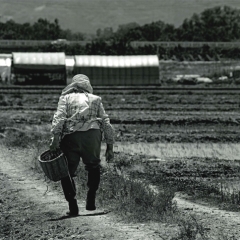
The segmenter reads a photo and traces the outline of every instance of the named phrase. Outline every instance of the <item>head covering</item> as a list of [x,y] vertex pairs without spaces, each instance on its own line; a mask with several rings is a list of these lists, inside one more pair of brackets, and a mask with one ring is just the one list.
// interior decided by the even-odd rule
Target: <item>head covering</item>
[[71,83],[66,87],[62,90],[62,95],[65,95],[72,92],[79,91],[84,92],[93,93],[93,89],[90,82],[89,78],[85,75],[83,74],[76,74],[72,79],[72,83]]

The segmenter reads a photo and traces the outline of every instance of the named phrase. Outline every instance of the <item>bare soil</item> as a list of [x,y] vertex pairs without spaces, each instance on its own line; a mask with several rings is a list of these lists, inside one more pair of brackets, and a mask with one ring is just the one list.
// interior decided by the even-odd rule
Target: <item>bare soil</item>
[[[115,127],[117,135],[115,140],[120,141],[143,142],[215,142],[233,142],[238,143],[240,140],[239,133],[240,115],[239,108],[240,104],[239,93],[239,89],[232,87],[228,89],[221,88],[217,89],[204,87],[200,91],[197,87],[193,89],[185,87],[180,90],[176,88],[162,89],[148,91],[144,90],[126,90],[122,91],[116,90],[100,90],[96,91],[102,98],[105,109]],[[1,113],[0,126],[0,133],[4,126],[10,126],[18,124],[27,125],[37,125],[42,126],[51,123],[53,114],[56,109],[60,93],[60,89],[55,90],[41,89],[30,89],[27,94],[24,88],[12,93],[10,89],[0,93],[0,109]],[[35,91],[40,91],[36,95]]]

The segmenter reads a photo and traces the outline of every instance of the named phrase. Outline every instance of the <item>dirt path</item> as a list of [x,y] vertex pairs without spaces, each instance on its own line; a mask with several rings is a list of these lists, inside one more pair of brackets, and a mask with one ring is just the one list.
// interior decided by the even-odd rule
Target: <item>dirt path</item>
[[[57,191],[53,189],[47,189],[47,184],[39,174],[29,171],[26,166],[20,162],[24,160],[24,154],[18,157],[15,152],[0,145],[0,179],[1,183],[0,192],[0,207],[1,211],[0,224],[0,240],[19,239],[44,239],[48,240],[59,239],[85,239],[89,240],[94,239],[130,239],[134,240],[143,239],[162,239],[158,234],[162,234],[161,229],[154,224],[128,224],[121,221],[112,213],[102,209],[90,212],[85,210],[85,202],[79,202],[80,212],[80,216],[73,218],[64,218],[67,209],[67,205],[61,194]],[[164,224],[162,227],[164,232],[167,228]]]
[[[208,202],[203,202],[199,203],[191,200],[185,199],[188,198],[183,196],[179,195],[174,198],[177,202],[178,208],[190,214],[194,214],[197,218],[205,227],[211,237],[210,239],[222,240],[231,239],[236,240],[240,239],[240,212],[233,212],[222,210],[216,207],[211,206]],[[236,238],[231,238],[229,236],[233,236]],[[219,237],[222,235],[222,238]],[[225,237],[228,236],[228,238]]]
[[[41,175],[30,171],[22,162],[27,153],[25,152],[20,155],[13,150],[0,145],[0,179],[1,183],[0,188],[0,208],[1,212],[0,221],[0,240],[16,239],[44,239],[48,240],[59,239],[85,239],[89,240],[94,239],[131,239],[135,240],[146,239],[169,239],[173,234],[175,227],[164,224],[149,223],[145,224],[129,224],[125,223],[112,213],[102,209],[91,212],[85,210],[85,202],[79,202],[80,210],[80,216],[73,218],[64,218],[67,209],[67,205],[62,195],[57,190],[51,189],[46,190],[48,185],[44,180]],[[236,239],[240,239],[240,214],[232,212],[225,211],[212,207],[207,203],[195,203],[178,195],[175,199],[179,208],[184,211],[191,214],[196,214],[207,230],[212,237],[209,239],[219,239],[218,233],[222,231],[226,234],[231,235],[235,235]]]

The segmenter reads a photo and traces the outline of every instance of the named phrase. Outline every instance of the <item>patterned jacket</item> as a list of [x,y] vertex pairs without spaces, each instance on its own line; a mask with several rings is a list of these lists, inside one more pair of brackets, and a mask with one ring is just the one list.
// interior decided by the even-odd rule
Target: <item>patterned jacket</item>
[[110,120],[108,116],[105,112],[102,102],[101,97],[90,93],[82,92],[73,92],[68,94],[60,96],[56,113],[54,114],[52,124],[51,130],[52,134],[58,134],[62,136],[72,133],[76,131],[86,131],[90,129],[100,129],[102,130],[107,144],[113,144],[115,140],[114,139],[114,129],[110,123]]

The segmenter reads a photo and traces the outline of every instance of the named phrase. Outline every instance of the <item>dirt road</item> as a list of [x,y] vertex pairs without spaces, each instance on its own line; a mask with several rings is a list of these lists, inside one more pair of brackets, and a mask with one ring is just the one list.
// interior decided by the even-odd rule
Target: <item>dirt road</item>
[[[0,188],[0,207],[1,211],[0,220],[0,240],[19,239],[44,239],[48,240],[59,239],[85,239],[89,240],[94,239],[136,239],[161,239],[159,232],[162,234],[160,229],[154,223],[150,224],[129,224],[125,223],[112,213],[107,211],[107,209],[99,209],[95,211],[85,211],[85,202],[79,202],[80,212],[80,216],[73,218],[66,218],[65,213],[67,210],[67,204],[62,195],[56,190],[48,188],[46,183],[40,174],[29,171],[28,167],[21,163],[28,154],[26,151],[21,153],[0,145],[0,179],[1,183]],[[167,228],[164,224],[163,231]]]

